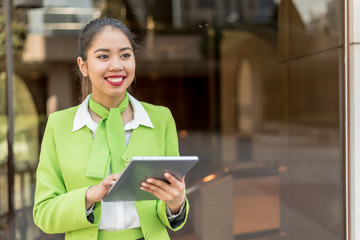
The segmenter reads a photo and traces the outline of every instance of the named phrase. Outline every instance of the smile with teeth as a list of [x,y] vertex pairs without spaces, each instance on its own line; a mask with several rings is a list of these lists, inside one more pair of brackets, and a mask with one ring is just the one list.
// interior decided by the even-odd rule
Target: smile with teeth
[[123,77],[119,77],[121,78],[106,78],[108,81],[116,83],[123,81]]

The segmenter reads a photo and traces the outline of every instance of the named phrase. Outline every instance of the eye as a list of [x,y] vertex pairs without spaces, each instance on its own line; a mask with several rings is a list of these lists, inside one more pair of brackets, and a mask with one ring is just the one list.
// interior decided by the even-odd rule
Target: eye
[[123,58],[127,58],[131,57],[131,54],[130,53],[126,53],[122,55]]
[[100,59],[106,59],[110,57],[107,55],[101,55],[97,57]]

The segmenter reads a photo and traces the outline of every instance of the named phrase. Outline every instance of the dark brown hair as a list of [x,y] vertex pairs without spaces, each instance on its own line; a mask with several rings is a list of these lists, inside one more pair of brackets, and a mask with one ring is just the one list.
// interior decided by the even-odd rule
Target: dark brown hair
[[[127,37],[129,41],[134,52],[138,49],[138,47],[134,40],[134,36],[126,25],[117,19],[109,18],[104,17],[90,21],[83,29],[80,34],[78,42],[78,53],[79,57],[81,57],[83,61],[87,61],[87,52],[91,45],[96,35],[100,33],[107,27],[117,28],[124,33]],[[81,102],[91,93],[91,83],[88,77],[83,76],[80,70],[77,71],[81,79]]]

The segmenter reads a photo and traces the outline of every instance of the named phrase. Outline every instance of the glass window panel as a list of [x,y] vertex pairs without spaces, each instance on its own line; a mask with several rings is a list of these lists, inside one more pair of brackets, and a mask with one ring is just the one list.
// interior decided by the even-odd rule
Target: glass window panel
[[289,28],[289,49],[290,57],[300,56],[314,52],[336,47],[341,45],[342,39],[339,37],[341,33],[341,19],[342,13],[337,9],[341,9],[342,5],[341,1],[335,0],[318,0],[314,1],[306,0],[307,1],[300,0],[284,0],[279,4],[287,4],[283,2],[288,1],[288,10],[289,14],[287,19]]
[[[289,193],[289,204],[292,209],[289,218],[290,222],[297,222],[291,224],[291,236],[297,232],[296,238],[300,239],[316,237],[316,239],[339,239],[345,234],[343,228],[336,227],[343,222],[344,217],[343,206],[343,200],[344,182],[342,172],[343,167],[341,159],[339,128],[339,94],[338,90],[339,78],[339,68],[340,52],[336,49],[290,62],[289,87],[290,94],[289,131],[289,138],[290,144],[289,149],[288,170],[291,174],[282,181],[292,183]],[[337,215],[337,219],[331,219],[330,215]],[[323,226],[313,228],[315,223]],[[311,85],[311,92],[307,87]],[[298,212],[303,213],[299,217]]]
[[[136,34],[141,50],[136,56],[137,64],[136,81],[131,90],[133,95],[143,101],[169,107],[177,124],[181,155],[199,155],[200,161],[191,171],[186,178],[191,209],[188,222],[182,230],[171,234],[172,239],[205,239],[220,235],[219,239],[317,239],[343,239],[345,229],[343,157],[340,102],[343,96],[338,87],[343,81],[341,76],[342,26],[340,19],[343,11],[341,1],[331,0],[306,1],[290,0],[227,0],[117,1],[113,0],[83,1],[79,2],[46,0],[41,8],[27,10],[29,32],[28,41],[36,42],[41,51],[26,51],[22,69],[16,68],[30,88],[38,109],[44,114],[47,106],[41,106],[43,102],[59,101],[59,106],[66,107],[62,97],[48,99],[51,80],[60,78],[70,86],[74,86],[71,93],[63,93],[74,103],[78,102],[78,86],[71,66],[75,65],[77,36],[80,30],[90,19],[100,16],[111,16],[125,21]],[[16,196],[19,213],[25,214],[31,222],[30,212],[21,211],[31,204],[29,195],[33,194],[34,176],[26,173],[16,175],[16,184],[22,194]],[[16,234],[27,234],[28,239],[35,239],[44,235],[30,222],[29,229]],[[25,72],[37,72],[40,77],[26,77]],[[58,69],[55,77],[45,69]],[[55,239],[64,235],[47,237]]]

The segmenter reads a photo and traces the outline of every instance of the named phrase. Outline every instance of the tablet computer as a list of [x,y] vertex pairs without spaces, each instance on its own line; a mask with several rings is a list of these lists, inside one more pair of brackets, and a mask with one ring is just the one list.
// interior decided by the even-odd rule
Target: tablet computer
[[133,157],[130,163],[126,167],[120,176],[113,185],[103,200],[105,202],[132,201],[153,200],[157,199],[154,195],[140,189],[140,183],[150,177],[167,181],[163,175],[165,172],[169,172],[178,179],[181,179],[198,161],[198,156],[149,156],[147,157]]

